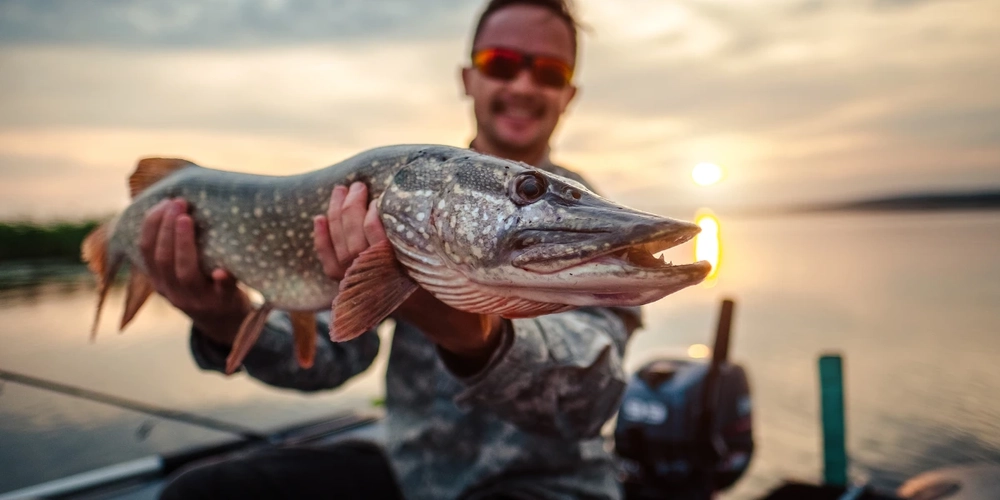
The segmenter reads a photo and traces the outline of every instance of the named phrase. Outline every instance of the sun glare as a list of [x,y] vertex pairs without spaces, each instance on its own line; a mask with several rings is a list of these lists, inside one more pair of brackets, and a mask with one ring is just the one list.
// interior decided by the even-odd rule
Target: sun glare
[[721,252],[720,227],[718,219],[712,213],[702,213],[696,216],[695,222],[701,228],[701,232],[695,237],[695,257],[697,261],[704,260],[708,262],[712,265],[711,273],[706,277],[706,281],[711,280],[717,276],[718,272]]
[[702,186],[709,186],[717,183],[723,178],[723,172],[721,167],[712,163],[699,163],[694,168],[691,175],[695,183]]

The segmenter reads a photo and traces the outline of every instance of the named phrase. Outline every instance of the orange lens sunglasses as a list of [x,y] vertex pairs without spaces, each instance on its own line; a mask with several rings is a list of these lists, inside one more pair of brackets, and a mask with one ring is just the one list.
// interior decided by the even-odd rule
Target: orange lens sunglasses
[[514,80],[522,69],[530,69],[533,80],[539,85],[561,89],[569,83],[573,74],[573,68],[565,62],[553,57],[529,55],[514,50],[502,48],[486,48],[474,52],[472,60],[474,67],[483,74],[488,77],[504,81]]

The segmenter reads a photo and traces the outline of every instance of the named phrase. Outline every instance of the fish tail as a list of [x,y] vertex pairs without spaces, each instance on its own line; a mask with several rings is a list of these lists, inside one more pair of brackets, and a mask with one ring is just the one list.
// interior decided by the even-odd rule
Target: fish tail
[[112,255],[109,251],[109,243],[114,221],[110,221],[102,224],[93,230],[84,240],[81,247],[81,257],[97,280],[98,300],[94,320],[91,331],[91,342],[96,338],[101,312],[107,294],[114,277],[124,260],[122,255]]

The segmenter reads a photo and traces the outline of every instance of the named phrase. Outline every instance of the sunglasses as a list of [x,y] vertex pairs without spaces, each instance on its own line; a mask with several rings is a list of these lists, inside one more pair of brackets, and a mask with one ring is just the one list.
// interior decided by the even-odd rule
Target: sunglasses
[[571,80],[573,73],[573,68],[565,62],[557,58],[525,54],[514,50],[501,48],[487,48],[474,52],[472,59],[473,65],[479,72],[488,77],[499,80],[508,81],[515,79],[522,69],[530,69],[534,82],[540,85],[560,89],[566,86]]

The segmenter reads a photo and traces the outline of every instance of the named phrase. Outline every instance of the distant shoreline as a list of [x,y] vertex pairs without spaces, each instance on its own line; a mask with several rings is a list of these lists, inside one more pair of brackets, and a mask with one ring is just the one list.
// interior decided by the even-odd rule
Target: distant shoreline
[[867,199],[848,202],[809,205],[797,207],[797,211],[907,211],[1000,209],[1000,191],[985,191],[974,193],[939,193],[908,195]]
[[733,211],[741,215],[764,216],[830,213],[873,213],[959,211],[1000,210],[1000,190],[985,190],[976,192],[956,193],[928,193],[875,197],[850,201],[749,208]]

